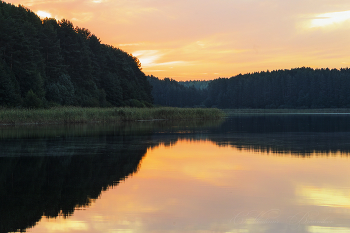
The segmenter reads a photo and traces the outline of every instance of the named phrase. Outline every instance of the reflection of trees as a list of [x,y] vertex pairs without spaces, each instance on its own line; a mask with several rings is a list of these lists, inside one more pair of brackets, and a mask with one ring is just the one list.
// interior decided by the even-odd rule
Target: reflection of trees
[[161,143],[168,145],[174,145],[179,139],[194,140],[210,140],[221,146],[231,146],[240,149],[271,153],[291,154],[301,156],[308,156],[312,152],[326,154],[339,152],[346,155],[350,153],[350,125],[349,116],[341,115],[243,115],[230,118],[218,127],[214,127],[206,130],[193,129],[184,134],[179,131],[173,130],[164,131],[162,134],[156,134],[152,136],[154,142]]
[[273,152],[284,153],[305,156],[313,152],[320,153],[333,153],[340,152],[347,155],[350,151],[349,139],[350,141],[350,122],[348,116],[340,115],[262,115],[258,116],[248,116],[234,117],[227,121],[217,129],[213,130],[213,133],[219,132],[223,135],[219,138],[210,139],[220,145],[228,145],[240,148],[263,152]]
[[194,138],[188,135],[171,135],[153,136],[153,140],[158,142],[152,145],[155,146],[162,144],[166,146],[174,146],[178,141],[183,139],[193,141],[209,140],[215,143],[219,146],[230,146],[238,149],[266,153],[274,153],[305,157],[305,156],[309,156],[313,153],[320,156],[329,155],[332,153],[339,153],[346,157],[350,152],[350,147],[349,143],[350,139],[350,133],[338,133],[330,134],[324,133],[308,134],[294,133],[284,134],[280,133],[270,134],[254,134],[242,133],[240,134],[231,134],[221,137],[219,135],[209,134],[205,136],[199,137],[198,136]]
[[165,129],[174,129],[178,131],[204,127],[217,126],[221,121],[182,121],[178,122],[160,121],[152,122],[138,122],[130,124],[102,124],[90,125],[38,126],[2,127],[0,133],[0,232],[6,232],[20,230],[24,230],[33,226],[40,220],[42,216],[55,217],[59,215],[68,216],[72,214],[76,208],[87,206],[100,195],[101,191],[105,190],[137,171],[141,160],[150,146],[157,143],[151,140],[152,132],[161,132]]
[[321,156],[328,155],[339,152],[343,155],[348,155],[350,152],[350,147],[348,143],[350,138],[350,134],[344,134],[340,133],[331,135],[322,133],[309,134],[290,133],[292,134],[255,134],[235,135],[231,135],[231,137],[223,139],[213,140],[218,146],[231,146],[236,148],[265,153],[291,154],[295,156],[308,156],[313,153]]
[[[147,149],[147,145],[139,143],[136,136],[114,136],[80,137],[73,140],[66,138],[54,138],[42,139],[34,141],[30,140],[23,141],[13,140],[6,140],[8,157],[0,157],[0,232],[23,230],[35,225],[43,216],[54,217],[61,215],[67,216],[72,214],[75,208],[87,206],[100,195],[101,191],[105,190],[137,171],[139,164]],[[20,152],[32,154],[27,156],[15,157],[11,156],[12,151],[16,156]],[[53,155],[51,156],[39,156],[41,155]]]

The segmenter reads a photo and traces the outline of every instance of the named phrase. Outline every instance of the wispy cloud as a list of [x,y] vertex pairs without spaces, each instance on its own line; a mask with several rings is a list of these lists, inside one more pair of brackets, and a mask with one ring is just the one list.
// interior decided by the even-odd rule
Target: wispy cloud
[[137,51],[133,52],[134,56],[138,57],[141,63],[142,67],[149,68],[153,67],[166,66],[176,66],[180,65],[181,66],[186,65],[190,65],[190,62],[182,61],[166,61],[162,62],[160,61],[166,54],[166,52],[164,52],[156,50],[140,50],[142,51]]
[[311,28],[318,27],[324,27],[336,24],[344,23],[350,19],[350,11],[344,11],[340,12],[333,12],[325,13],[317,15],[316,16],[315,18],[311,20],[311,24],[310,26]]
[[142,44],[143,43],[128,43],[126,44],[119,44],[120,47],[133,46],[138,46]]
[[49,12],[41,11],[40,10],[35,13],[41,18],[51,18],[52,17],[50,13]]
[[165,66],[178,65],[185,66],[183,65],[187,66],[192,64],[194,62],[184,61],[169,61],[171,62],[167,62],[157,63],[153,65],[160,66]]
[[65,3],[77,1],[75,0],[23,0],[25,1],[13,0],[15,1],[10,1],[8,2],[12,2],[16,4],[19,4],[27,6],[31,6],[43,4],[61,3]]
[[74,13],[75,18],[70,19],[78,22],[84,22],[92,20],[94,17],[94,13],[92,12],[76,12],[78,13]]
[[138,57],[139,61],[140,60],[142,67],[147,67],[154,66],[155,62],[160,59],[163,55],[157,50],[139,50],[141,51],[137,51],[133,52],[133,55],[137,57]]

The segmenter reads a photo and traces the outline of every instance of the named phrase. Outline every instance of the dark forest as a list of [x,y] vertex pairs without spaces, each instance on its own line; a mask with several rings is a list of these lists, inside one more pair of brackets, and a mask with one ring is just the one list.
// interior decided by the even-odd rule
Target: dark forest
[[9,107],[20,106],[33,108],[38,107],[65,105],[106,107],[113,106],[133,106],[137,107],[150,106],[152,102],[151,88],[145,75],[141,70],[141,64],[137,58],[113,46],[102,44],[99,39],[87,29],[76,27],[69,21],[64,19],[60,21],[53,19],[47,19],[42,20],[30,10],[22,6],[16,6],[0,1],[0,105]]
[[267,108],[271,109],[278,108],[350,108],[350,69],[346,68],[338,70],[336,69],[315,69],[302,67],[289,70],[281,70],[242,74],[229,78],[218,78],[207,83],[207,88],[202,89],[194,85],[190,87],[182,85],[174,80],[167,79],[161,80],[153,77],[149,77],[153,88],[152,92],[154,97],[154,104],[167,105],[181,107],[192,107],[199,106],[225,108]]

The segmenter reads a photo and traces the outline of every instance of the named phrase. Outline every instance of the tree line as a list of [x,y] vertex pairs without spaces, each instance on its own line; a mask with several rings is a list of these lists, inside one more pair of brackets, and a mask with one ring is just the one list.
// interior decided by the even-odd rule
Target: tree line
[[0,106],[11,106],[38,107],[62,105],[87,106],[98,106],[102,107],[115,106],[150,106],[152,102],[151,88],[137,58],[113,46],[102,44],[99,39],[87,29],[76,27],[69,21],[64,19],[60,21],[51,18],[42,20],[29,9],[22,6],[16,6],[0,1]]
[[[153,87],[152,91],[155,103],[173,106],[180,106],[176,101],[181,102],[181,105],[190,107],[199,106],[225,108],[350,108],[350,69],[346,68],[338,69],[315,69],[303,67],[287,70],[265,71],[238,75],[230,78],[220,78],[210,81],[205,89],[191,89],[182,85],[174,80],[161,80],[154,78],[151,83]],[[191,93],[195,96],[185,98],[181,97],[182,93]]]
[[193,82],[194,83],[186,82],[178,82],[175,80],[167,78],[161,80],[152,75],[147,77],[152,87],[152,95],[154,99],[154,104],[156,105],[178,107],[203,107],[203,99],[205,99],[207,95],[207,88],[201,88],[205,85],[199,81]]

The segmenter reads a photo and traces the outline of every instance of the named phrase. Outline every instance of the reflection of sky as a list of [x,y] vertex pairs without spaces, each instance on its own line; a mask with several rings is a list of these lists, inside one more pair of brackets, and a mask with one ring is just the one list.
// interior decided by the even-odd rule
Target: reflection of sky
[[350,216],[350,182],[349,159],[342,157],[322,157],[300,158],[242,151],[229,147],[219,147],[208,141],[187,141],[183,140],[170,147],[160,146],[149,150],[142,162],[139,172],[109,191],[103,192],[100,198],[85,210],[77,210],[69,219],[43,219],[31,232],[222,232],[307,232],[311,233],[334,232],[349,232],[350,224],[348,220]]

